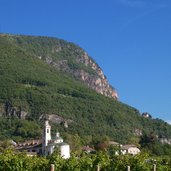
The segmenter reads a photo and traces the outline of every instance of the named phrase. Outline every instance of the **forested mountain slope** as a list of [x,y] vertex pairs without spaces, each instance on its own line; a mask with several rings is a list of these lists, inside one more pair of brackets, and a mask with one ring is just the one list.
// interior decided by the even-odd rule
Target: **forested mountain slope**
[[[81,137],[94,137],[107,135],[115,141],[124,142],[133,137],[139,136],[143,133],[153,133],[159,137],[171,138],[171,126],[161,120],[157,119],[143,118],[137,109],[117,101],[118,97],[117,92],[109,85],[107,80],[100,68],[93,59],[89,57],[85,51],[72,43],[62,40],[54,38],[16,35],[0,34],[0,122],[1,131],[0,135],[1,139],[22,137],[24,138],[39,137],[40,134],[38,126],[44,118],[48,118],[57,126],[59,130],[68,134],[77,134]],[[35,134],[33,130],[37,131]]]

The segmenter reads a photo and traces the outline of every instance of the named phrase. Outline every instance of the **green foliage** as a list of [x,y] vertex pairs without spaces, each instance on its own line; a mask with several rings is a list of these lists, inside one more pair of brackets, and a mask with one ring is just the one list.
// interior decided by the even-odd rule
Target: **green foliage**
[[42,157],[30,157],[23,153],[18,153],[10,150],[6,150],[3,154],[4,155],[0,154],[0,171],[34,171],[32,170],[39,171],[47,171],[49,167],[49,161],[46,159]]
[[151,154],[158,156],[162,156],[166,155],[170,156],[171,154],[171,145],[167,144],[162,144],[158,139],[154,133],[149,133],[151,134],[146,135],[148,134],[144,134],[141,138],[140,143],[143,148],[144,149],[149,150],[147,151],[151,152]]
[[0,118],[0,130],[1,130],[0,134],[0,138],[1,140],[12,139],[16,141],[20,141],[24,139],[37,138],[41,137],[41,129],[39,125],[35,122],[34,121],[22,120],[16,119]]
[[[67,66],[74,70],[82,69],[91,74],[97,75],[92,69],[80,62],[81,58],[85,54],[84,50],[73,44],[59,39],[44,37],[9,35],[0,34],[0,78],[1,82],[0,87],[0,115],[6,115],[4,105],[6,101],[10,101],[13,107],[18,108],[28,113],[27,119],[36,121],[18,121],[14,119],[14,121],[0,118],[0,129],[1,127],[0,139],[12,138],[16,140],[31,138],[40,137],[40,129],[36,125],[43,114],[57,114],[66,119],[72,120],[67,129],[60,125],[57,126],[60,132],[73,136],[78,135],[80,138],[89,136],[89,143],[98,137],[108,136],[110,139],[124,143],[128,140],[137,143],[137,139],[131,139],[134,135],[136,128],[148,134],[152,131],[157,135],[169,138],[171,137],[171,126],[158,119],[148,119],[141,117],[139,112],[134,108],[112,99],[103,96],[88,88],[79,81],[67,74],[59,71],[52,65],[47,64],[45,61],[47,57],[51,58],[55,61],[68,61]],[[78,144],[82,144],[82,142],[77,142]],[[85,137],[83,142],[86,142]]]
[[40,137],[41,133],[41,130],[39,126],[34,122],[23,121],[18,124],[14,133],[14,135],[18,136],[18,135],[22,137],[27,138],[27,139],[33,137],[35,138],[38,137],[36,138]]
[[170,157],[166,158],[161,158],[151,159],[148,154],[144,153],[135,156],[125,155],[121,155],[117,156],[113,155],[109,155],[105,152],[99,152],[95,154],[88,154],[82,153],[82,155],[78,157],[77,155],[73,154],[72,155],[69,159],[64,159],[60,157],[59,151],[55,151],[52,155],[47,157],[48,158],[37,156],[31,156],[33,157],[28,156],[24,153],[20,153],[9,149],[0,154],[0,171],[34,171],[32,170],[39,171],[49,171],[50,169],[50,165],[53,164],[55,165],[55,170],[70,171],[96,171],[98,166],[101,171],[125,171],[128,165],[129,167],[130,165],[131,171],[151,171],[155,163],[158,171],[170,171],[171,167],[171,159]]

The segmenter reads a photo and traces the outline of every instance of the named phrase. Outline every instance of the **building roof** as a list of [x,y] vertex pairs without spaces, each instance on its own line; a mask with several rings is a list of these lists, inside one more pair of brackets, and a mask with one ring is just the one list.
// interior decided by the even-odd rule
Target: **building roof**
[[26,149],[40,146],[42,145],[42,140],[41,140],[37,139],[39,140],[30,140],[20,143],[17,144],[16,149]]
[[128,149],[133,147],[136,148],[137,148],[136,145],[132,144],[128,144],[121,146],[121,150],[128,150]]
[[121,145],[117,142],[113,141],[109,141],[109,145],[118,145],[116,146]]

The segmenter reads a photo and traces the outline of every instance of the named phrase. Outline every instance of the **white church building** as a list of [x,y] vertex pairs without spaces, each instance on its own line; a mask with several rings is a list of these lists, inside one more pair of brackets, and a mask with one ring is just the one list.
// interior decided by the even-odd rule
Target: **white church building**
[[64,143],[62,138],[60,136],[59,132],[57,132],[55,137],[53,138],[52,139],[51,132],[51,127],[48,121],[45,121],[45,122],[42,135],[42,140],[30,140],[23,143],[19,143],[16,148],[18,150],[23,151],[27,151],[29,153],[35,153],[40,155],[44,155],[46,156],[52,154],[54,152],[55,148],[59,148],[60,153],[62,158],[66,158],[64,159],[70,158],[70,146],[66,143]]

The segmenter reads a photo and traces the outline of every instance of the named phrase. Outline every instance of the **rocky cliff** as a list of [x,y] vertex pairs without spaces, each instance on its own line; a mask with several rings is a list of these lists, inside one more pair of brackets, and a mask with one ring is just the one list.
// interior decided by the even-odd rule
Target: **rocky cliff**
[[[71,43],[65,42],[66,43],[59,41],[60,42],[55,44],[50,48],[51,52],[51,53],[46,54],[46,53],[41,56],[40,53],[37,57],[40,59],[44,60],[49,64],[56,68],[58,70],[67,73],[72,76],[76,78],[78,80],[80,80],[89,87],[101,94],[111,98],[118,99],[118,94],[114,88],[109,84],[107,79],[102,70],[98,65],[84,50],[77,46]],[[59,54],[60,58],[56,58]]]
[[39,36],[40,37],[32,36],[9,35],[1,34],[0,37],[3,42],[1,43],[14,44],[16,45],[20,48],[24,49],[27,53],[44,61],[50,65],[51,65],[59,71],[62,71],[68,74],[78,80],[82,81],[83,83],[97,92],[108,97],[115,98],[113,99],[118,99],[118,95],[116,91],[109,83],[102,70],[98,65],[83,49],[78,46],[74,44],[60,39],[47,37],[43,37]]
[[51,65],[58,70],[69,74],[70,75],[83,82],[89,87],[101,94],[111,98],[118,99],[118,95],[116,91],[109,83],[102,70],[98,65],[83,49],[78,46],[74,44],[60,39],[47,37],[26,36],[14,35],[5,35],[1,34],[1,39],[4,38],[6,42],[8,40],[10,44],[14,44],[25,50],[28,53],[42,60]]
[[[86,66],[86,67],[90,67],[96,74],[95,74],[88,72],[81,68],[72,68],[69,63],[68,60],[64,59],[58,61],[54,61],[50,56],[46,57],[46,62],[51,65],[52,65],[57,69],[61,71],[65,72],[72,75],[73,76],[77,79],[82,81],[83,82],[89,87],[93,89],[97,92],[108,97],[115,98],[113,99],[118,99],[118,95],[115,89],[109,84],[107,79],[103,73],[103,72],[99,66],[88,56],[86,52],[84,52],[84,54],[77,59],[76,60],[75,62],[79,64],[80,63]],[[58,53],[57,51],[56,53]]]

